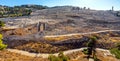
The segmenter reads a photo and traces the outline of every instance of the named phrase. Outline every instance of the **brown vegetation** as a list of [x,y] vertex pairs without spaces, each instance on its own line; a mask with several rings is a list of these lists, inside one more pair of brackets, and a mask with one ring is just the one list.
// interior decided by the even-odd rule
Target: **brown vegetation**
[[70,48],[63,46],[56,46],[49,44],[43,43],[37,42],[39,43],[32,42],[30,43],[28,43],[21,46],[18,46],[14,47],[14,48],[22,50],[31,52],[36,53],[56,53],[61,51],[68,50]]
[[9,52],[5,50],[1,51],[0,52],[0,61],[48,61],[50,60],[38,57],[31,57],[22,55],[15,53]]
[[[75,52],[71,54],[66,55],[72,59],[69,61],[90,61],[85,57],[87,56],[83,53],[81,52],[83,51],[77,51],[79,52]],[[109,55],[104,55],[108,53],[104,51],[101,51],[97,50],[96,52],[97,58],[101,60],[102,61],[110,61],[108,60],[113,61],[120,61],[117,59],[113,56]]]

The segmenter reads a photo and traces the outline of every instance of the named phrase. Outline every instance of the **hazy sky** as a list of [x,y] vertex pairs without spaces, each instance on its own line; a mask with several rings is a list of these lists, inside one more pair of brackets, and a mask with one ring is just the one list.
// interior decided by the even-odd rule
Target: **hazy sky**
[[115,10],[120,10],[120,0],[0,0],[0,5],[14,6],[17,5],[28,4],[32,4],[45,5],[50,7],[57,6],[69,5],[82,7],[86,6],[84,7],[88,7],[92,9],[103,10],[108,10],[112,8],[113,5]]

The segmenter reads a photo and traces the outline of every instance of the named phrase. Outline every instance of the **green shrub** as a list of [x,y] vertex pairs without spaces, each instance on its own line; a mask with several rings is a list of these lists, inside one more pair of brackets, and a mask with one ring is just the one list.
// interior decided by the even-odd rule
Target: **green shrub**
[[59,56],[57,57],[53,55],[49,55],[48,59],[51,61],[68,61],[70,59],[68,57],[63,54],[63,52],[61,52],[57,55]]
[[111,53],[115,55],[116,58],[120,59],[120,50],[117,49],[119,48],[114,48],[110,50]]
[[66,56],[62,53],[64,52],[60,52],[58,55],[59,58],[63,61],[68,61],[69,59],[70,58]]
[[97,39],[97,37],[95,36],[91,37],[90,38],[90,39],[96,41]]
[[8,46],[4,44],[3,45],[2,37],[1,33],[0,36],[0,50],[2,50],[6,48]]
[[1,33],[0,35],[0,39],[4,38],[3,37]]
[[49,55],[48,59],[51,61],[61,61],[60,58],[57,57],[53,55]]
[[87,55],[88,53],[88,49],[83,49],[83,51],[82,52]]
[[2,50],[6,48],[8,46],[4,44],[0,44],[0,50]]
[[93,57],[94,61],[102,61],[99,59],[95,56]]
[[119,51],[120,49],[120,44],[119,42],[116,46],[118,49]]
[[88,43],[87,42],[87,47],[95,47],[97,38],[93,36],[94,37],[90,37],[90,39]]
[[0,27],[6,26],[4,25],[6,24],[2,21],[0,21]]

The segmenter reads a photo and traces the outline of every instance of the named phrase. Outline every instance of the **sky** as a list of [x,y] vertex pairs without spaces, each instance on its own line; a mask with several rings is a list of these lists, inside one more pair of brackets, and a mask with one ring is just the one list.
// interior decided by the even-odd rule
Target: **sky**
[[111,6],[114,6],[114,10],[120,10],[120,0],[0,0],[0,5],[14,6],[26,4],[31,4],[44,5],[49,7],[58,6],[62,6],[66,5],[73,6],[85,7],[98,10],[109,10],[113,7]]

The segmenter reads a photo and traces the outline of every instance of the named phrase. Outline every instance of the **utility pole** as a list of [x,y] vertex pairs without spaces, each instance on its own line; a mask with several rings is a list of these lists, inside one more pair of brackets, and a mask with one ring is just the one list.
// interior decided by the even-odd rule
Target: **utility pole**
[[112,11],[114,11],[114,6],[112,6]]

